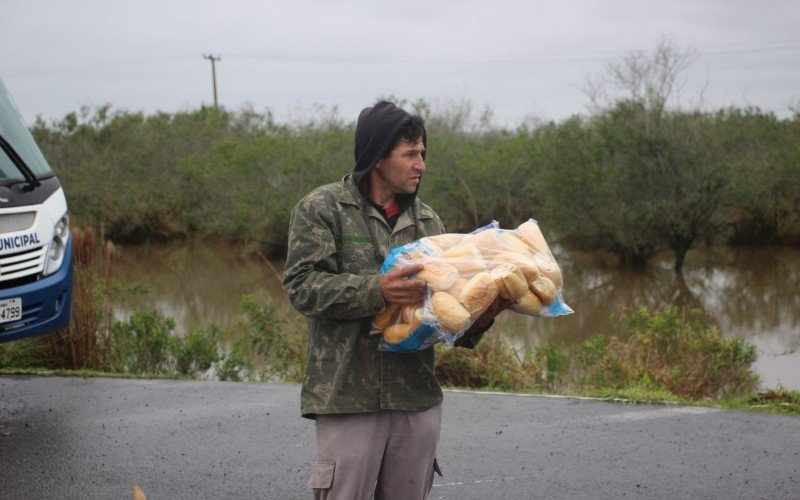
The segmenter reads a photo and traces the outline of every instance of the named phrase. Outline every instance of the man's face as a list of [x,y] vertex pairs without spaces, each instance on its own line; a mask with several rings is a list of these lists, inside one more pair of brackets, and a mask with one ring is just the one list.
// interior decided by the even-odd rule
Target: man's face
[[422,173],[427,169],[423,157],[425,150],[421,137],[416,143],[401,140],[388,157],[378,161],[374,168],[377,175],[376,181],[380,183],[382,187],[390,191],[395,195],[414,194],[420,182]]

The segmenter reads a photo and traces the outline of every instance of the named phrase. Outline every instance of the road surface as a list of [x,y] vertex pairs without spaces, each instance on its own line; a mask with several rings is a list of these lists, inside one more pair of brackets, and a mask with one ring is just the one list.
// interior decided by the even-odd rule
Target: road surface
[[[149,499],[243,498],[274,499],[311,498],[305,486],[314,452],[314,422],[299,417],[299,385],[188,381],[20,376],[0,376],[0,499],[54,498],[107,499],[131,498],[131,486],[138,483]],[[622,405],[591,400],[447,391],[445,397],[443,432],[438,456],[445,476],[436,477],[431,499],[621,498],[800,498],[800,418],[702,408],[658,405]]]

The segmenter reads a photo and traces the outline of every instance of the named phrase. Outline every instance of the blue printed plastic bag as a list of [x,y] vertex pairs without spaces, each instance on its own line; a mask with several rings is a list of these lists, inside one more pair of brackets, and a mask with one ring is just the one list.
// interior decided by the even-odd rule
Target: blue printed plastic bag
[[440,342],[451,348],[498,297],[512,303],[511,311],[539,317],[553,317],[573,313],[572,309],[564,302],[562,293],[563,281],[561,272],[535,220],[531,219],[514,230],[500,229],[496,220],[468,234],[450,233],[424,238],[392,250],[382,264],[381,275],[392,269],[418,263],[423,263],[423,271],[411,277],[425,280],[428,286],[424,303],[410,305],[389,304],[386,310],[375,317],[372,326],[372,332],[384,334],[380,349],[391,352],[410,352],[428,348]]

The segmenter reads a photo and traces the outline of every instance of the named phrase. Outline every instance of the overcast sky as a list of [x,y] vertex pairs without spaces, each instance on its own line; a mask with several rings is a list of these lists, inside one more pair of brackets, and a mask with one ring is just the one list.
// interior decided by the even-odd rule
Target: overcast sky
[[202,54],[220,55],[217,74],[219,103],[234,111],[249,103],[257,111],[272,110],[280,121],[302,116],[316,104],[335,106],[348,122],[378,97],[392,95],[413,101],[421,97],[440,107],[461,99],[493,110],[497,125],[515,126],[528,117],[557,121],[588,110],[584,89],[587,76],[602,74],[604,65],[633,50],[651,50],[660,36],[669,35],[680,46],[694,45],[700,54],[685,74],[687,81],[682,94],[691,99],[702,94],[705,108],[753,105],[786,118],[800,99],[800,1],[673,0],[669,1],[512,1],[508,0],[448,1],[326,1],[96,0],[0,0],[0,74],[29,124],[38,114],[50,121],[86,105],[93,107],[109,102],[117,110],[174,112],[212,104],[211,64]]

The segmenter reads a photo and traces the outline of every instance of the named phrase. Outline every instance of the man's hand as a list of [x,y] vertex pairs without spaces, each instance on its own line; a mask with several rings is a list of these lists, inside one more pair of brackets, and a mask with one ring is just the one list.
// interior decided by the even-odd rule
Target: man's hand
[[470,330],[482,330],[488,327],[497,315],[515,303],[512,300],[504,298],[498,295],[498,296],[495,300],[480,317],[478,317],[470,328]]
[[421,264],[412,264],[399,269],[393,269],[381,277],[381,291],[387,303],[414,304],[424,301],[425,293],[426,285],[425,281],[417,279],[411,281],[408,277],[419,272],[425,267]]

